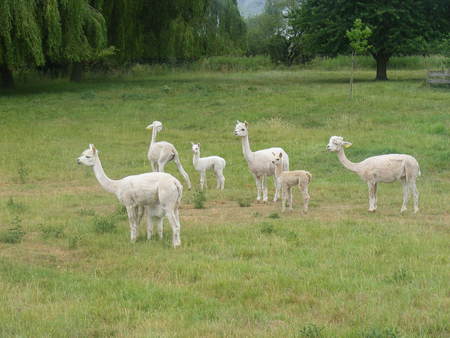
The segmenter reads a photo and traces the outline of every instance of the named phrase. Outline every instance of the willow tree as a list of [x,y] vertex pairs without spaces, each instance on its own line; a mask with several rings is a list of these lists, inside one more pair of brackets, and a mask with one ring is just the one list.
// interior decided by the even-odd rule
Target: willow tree
[[24,67],[31,68],[45,65],[46,63],[63,64],[77,64],[97,58],[102,52],[106,45],[106,25],[101,13],[91,6],[88,0],[0,0],[0,82],[4,87],[13,87],[13,71]]
[[186,61],[193,60],[206,55],[216,55],[244,48],[245,25],[239,13],[236,0],[181,0],[159,1],[135,0],[95,0],[96,6],[100,8],[107,21],[108,29],[108,42],[117,48],[117,59],[122,62],[133,61],[156,62],[179,61]]

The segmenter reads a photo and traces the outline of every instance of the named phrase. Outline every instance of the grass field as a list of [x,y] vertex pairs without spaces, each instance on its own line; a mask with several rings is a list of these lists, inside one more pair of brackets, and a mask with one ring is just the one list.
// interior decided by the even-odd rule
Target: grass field
[[[450,156],[450,93],[447,89],[429,88],[424,84],[425,70],[389,72],[390,82],[373,82],[374,71],[357,72],[353,101],[348,99],[348,72],[308,70],[240,73],[172,72],[74,84],[61,81],[32,83],[0,95],[0,336],[234,337],[446,337],[450,336],[449,294]],[[98,147],[105,172],[113,179],[150,170],[146,155],[151,134],[144,128],[155,119],[163,122],[165,128],[158,137],[176,145],[185,168],[197,187],[199,179],[191,164],[190,141],[202,143],[202,155],[221,155],[227,160],[225,191],[207,190],[205,209],[194,209],[195,192],[185,189],[181,211],[181,249],[171,249],[171,231],[166,220],[164,240],[145,241],[142,223],[138,243],[130,244],[127,219],[114,196],[102,190],[89,167],[77,166],[75,160],[90,142]],[[240,140],[232,134],[236,119],[249,121],[251,150],[280,145],[290,154],[291,169],[306,169],[312,173],[310,214],[300,215],[300,195],[294,195],[294,212],[281,214],[279,203],[255,204],[256,188],[243,157]],[[418,158],[423,176],[418,181],[421,211],[415,216],[410,209],[400,216],[402,194],[400,183],[379,186],[377,213],[368,214],[367,185],[340,164],[335,154],[324,151],[330,135],[341,135],[354,144],[346,153],[353,162],[382,153],[408,153]],[[172,163],[166,169],[182,180]],[[273,185],[269,181],[269,198],[273,196]],[[214,186],[214,179],[209,175],[209,186]]]

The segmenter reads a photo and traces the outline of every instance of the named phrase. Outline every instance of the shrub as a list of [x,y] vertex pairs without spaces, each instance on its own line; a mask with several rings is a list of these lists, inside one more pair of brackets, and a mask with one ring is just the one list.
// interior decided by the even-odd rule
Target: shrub
[[206,196],[204,192],[202,191],[195,191],[193,196],[194,208],[199,209],[203,209],[205,208],[204,203],[206,200]]
[[305,337],[317,338],[323,336],[322,333],[323,328],[318,326],[314,324],[306,324],[299,332],[300,336]]
[[79,235],[73,235],[75,236],[70,236],[68,239],[68,248],[72,250],[78,248],[78,246],[81,240],[81,236]]
[[15,216],[12,221],[11,223],[11,227],[7,230],[0,233],[0,242],[13,244],[21,242],[25,234],[23,230],[21,225],[22,221],[18,216]]
[[6,203],[6,205],[7,209],[11,212],[19,213],[23,212],[26,208],[24,204],[19,202],[14,201],[13,197],[10,197]]
[[50,225],[46,226],[42,226],[41,230],[42,234],[43,237],[47,239],[48,238],[62,238],[65,236],[64,231],[64,227],[60,225]]
[[117,228],[116,223],[116,222],[113,217],[104,217],[98,216],[94,218],[94,231],[101,234],[102,233],[110,233],[115,232]]
[[250,199],[246,199],[242,198],[237,200],[239,206],[242,207],[250,207],[251,205],[251,203]]
[[275,219],[279,219],[280,217],[281,216],[277,213],[271,213],[268,217],[268,218]]
[[261,233],[266,234],[272,234],[275,230],[273,224],[264,222],[261,227]]

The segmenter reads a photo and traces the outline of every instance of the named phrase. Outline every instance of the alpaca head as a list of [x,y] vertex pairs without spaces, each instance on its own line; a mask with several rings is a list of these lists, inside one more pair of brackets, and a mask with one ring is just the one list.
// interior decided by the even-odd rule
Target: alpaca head
[[344,148],[348,148],[353,144],[350,142],[344,141],[343,137],[339,136],[331,136],[329,142],[327,146],[327,150],[331,152],[339,152],[344,146]]
[[153,121],[151,124],[146,127],[146,129],[154,129],[157,131],[155,132],[160,132],[162,129],[162,123],[159,121]]
[[235,136],[237,136],[244,137],[248,135],[248,124],[246,121],[242,122],[238,121],[236,121],[236,124],[234,132]]
[[192,142],[191,141],[192,147],[192,152],[195,153],[199,153],[200,151],[200,143],[196,144]]
[[274,152],[272,152],[273,157],[272,164],[274,164],[276,168],[277,167],[282,165],[282,152],[281,152],[278,154],[277,154]]
[[95,165],[95,158],[97,157],[98,153],[98,151],[93,144],[90,144],[88,149],[82,152],[81,156],[77,159],[77,163],[85,165],[90,167]]

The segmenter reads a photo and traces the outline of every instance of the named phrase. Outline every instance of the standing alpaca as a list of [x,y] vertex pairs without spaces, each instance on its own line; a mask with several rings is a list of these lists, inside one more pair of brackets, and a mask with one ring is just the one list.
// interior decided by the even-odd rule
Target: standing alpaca
[[414,157],[404,154],[394,154],[382,155],[370,157],[358,163],[354,163],[348,160],[344,152],[344,148],[350,147],[352,143],[344,141],[342,137],[338,136],[332,136],[327,146],[327,150],[333,152],[337,152],[338,157],[343,166],[353,172],[357,173],[363,180],[367,182],[369,190],[369,212],[375,212],[377,205],[377,184],[380,182],[391,183],[395,181],[400,180],[403,186],[403,203],[400,211],[405,212],[410,191],[414,195],[414,211],[416,214],[419,210],[419,194],[416,187],[416,180],[421,174],[418,162]]
[[153,171],[160,172],[164,172],[164,168],[166,164],[170,161],[174,161],[180,173],[183,177],[187,184],[190,191],[191,187],[191,183],[188,175],[182,166],[179,157],[178,153],[174,146],[170,143],[164,141],[156,142],[156,137],[158,132],[162,131],[162,123],[158,121],[154,121],[145,128],[147,129],[152,129],[152,135],[148,153],[148,158],[151,164]]
[[159,238],[163,237],[163,217],[167,216],[172,227],[173,235],[173,247],[180,246],[181,242],[180,237],[180,224],[178,208],[181,200],[183,187],[177,179],[169,174],[156,172],[130,176],[125,177],[119,180],[112,180],[106,176],[101,164],[96,148],[91,144],[81,155],[77,160],[77,164],[83,164],[93,168],[96,177],[101,186],[107,191],[115,194],[119,201],[126,207],[130,225],[131,241],[135,243],[137,236],[137,229],[145,210],[147,211],[147,239],[151,239],[153,231],[153,220],[158,223]]
[[308,206],[310,198],[308,191],[308,186],[312,178],[312,174],[307,171],[302,170],[290,171],[283,171],[283,166],[282,157],[283,155],[280,151],[279,155],[273,152],[273,157],[274,157],[272,162],[275,166],[275,174],[279,185],[281,185],[282,191],[282,212],[286,211],[285,210],[287,200],[289,199],[289,209],[292,210],[292,187],[297,186],[302,193],[303,197],[304,207],[303,206],[304,213],[308,213]]
[[226,161],[222,157],[216,156],[212,156],[200,158],[200,143],[196,144],[191,142],[192,146],[193,156],[193,163],[194,167],[200,174],[200,186],[202,191],[205,185],[207,189],[206,176],[206,170],[213,170],[215,174],[217,181],[217,189],[224,190],[224,185],[225,179],[223,174],[223,170],[226,165]]
[[[276,147],[252,152],[250,148],[248,133],[248,123],[237,121],[235,128],[234,134],[242,138],[242,145],[244,157],[247,161],[249,168],[256,180],[257,194],[257,201],[260,201],[261,197],[261,192],[263,192],[263,201],[267,203],[268,195],[266,177],[271,176],[275,174],[275,168],[272,162],[273,158],[272,152],[283,153],[283,170],[289,170],[289,158],[285,151],[281,148]],[[281,187],[277,184],[275,176],[274,180],[275,186],[275,191],[274,202],[277,202]]]

